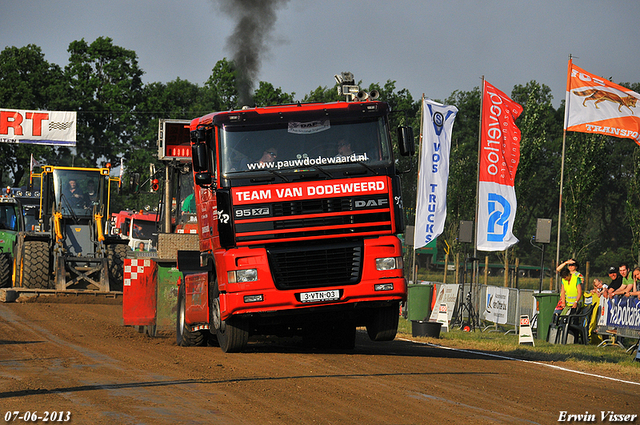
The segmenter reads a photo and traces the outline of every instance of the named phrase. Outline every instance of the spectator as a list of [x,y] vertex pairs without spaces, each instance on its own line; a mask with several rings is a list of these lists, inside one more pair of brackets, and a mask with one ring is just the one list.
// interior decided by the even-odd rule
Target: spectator
[[633,288],[633,279],[630,273],[630,269],[626,263],[622,263],[619,267],[619,274],[622,278],[622,282],[621,287],[614,291],[613,295],[623,295],[628,292],[630,292]]
[[605,298],[609,298],[613,296],[614,292],[620,288],[622,284],[622,276],[618,273],[619,269],[616,267],[610,267],[608,274],[611,280],[611,281],[608,285],[607,292],[606,290]]
[[145,246],[144,242],[140,242],[139,244],[138,251],[145,251]]
[[633,271],[632,275],[633,281],[633,285],[632,289],[624,294],[626,297],[633,296],[640,297],[640,267],[636,267]]
[[594,288],[590,291],[591,293],[595,295],[600,296],[604,295],[607,291],[608,287],[608,285],[604,284],[601,280],[596,278],[593,283]]

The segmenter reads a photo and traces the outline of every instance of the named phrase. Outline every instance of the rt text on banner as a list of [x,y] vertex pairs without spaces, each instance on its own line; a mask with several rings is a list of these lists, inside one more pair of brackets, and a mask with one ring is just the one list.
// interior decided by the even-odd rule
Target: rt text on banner
[[20,110],[0,109],[0,143],[19,143],[62,146],[76,146],[77,113],[65,111],[40,111]]

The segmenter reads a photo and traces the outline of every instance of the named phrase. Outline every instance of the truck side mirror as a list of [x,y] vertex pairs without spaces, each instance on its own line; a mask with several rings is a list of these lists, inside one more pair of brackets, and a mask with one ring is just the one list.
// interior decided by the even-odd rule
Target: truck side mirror
[[198,143],[193,145],[192,146],[192,161],[193,167],[196,172],[208,171],[208,166],[207,149],[205,143]]
[[405,156],[414,155],[415,153],[415,145],[412,127],[404,126],[399,126],[397,129],[398,142],[401,155]]
[[210,186],[212,183],[212,177],[210,173],[206,172],[200,172],[195,174],[195,184],[199,186]]

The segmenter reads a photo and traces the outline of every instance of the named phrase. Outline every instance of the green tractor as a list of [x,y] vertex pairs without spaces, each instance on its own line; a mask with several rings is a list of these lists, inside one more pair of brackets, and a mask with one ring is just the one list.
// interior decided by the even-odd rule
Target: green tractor
[[0,288],[10,287],[12,284],[14,254],[19,232],[24,231],[24,220],[21,205],[19,201],[12,197],[3,195],[0,199]]

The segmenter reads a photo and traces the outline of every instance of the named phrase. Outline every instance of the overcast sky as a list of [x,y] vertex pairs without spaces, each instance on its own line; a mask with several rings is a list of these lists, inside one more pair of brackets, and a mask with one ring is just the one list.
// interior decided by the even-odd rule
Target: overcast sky
[[[576,65],[591,73],[620,82],[640,82],[640,0],[477,0],[368,0],[289,0],[278,11],[267,54],[262,62],[258,78],[288,92],[295,92],[297,101],[317,87],[333,87],[335,74],[348,70],[366,85],[395,79],[397,89],[407,88],[416,100],[422,95],[442,100],[456,90],[468,91],[479,85],[482,77],[508,94],[515,85],[535,80],[551,87],[556,107],[564,97],[568,56],[572,54]],[[167,82],[180,78],[202,86],[217,61],[232,54],[225,46],[235,24],[220,8],[216,0],[103,0],[4,0],[0,14],[0,48],[33,44],[41,47],[47,61],[66,66],[70,42],[83,38],[89,43],[102,36],[113,38],[114,44],[137,52],[140,67],[144,70],[144,82]]]

